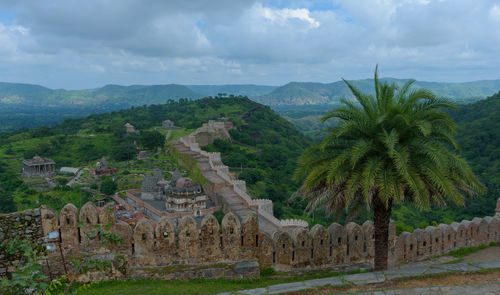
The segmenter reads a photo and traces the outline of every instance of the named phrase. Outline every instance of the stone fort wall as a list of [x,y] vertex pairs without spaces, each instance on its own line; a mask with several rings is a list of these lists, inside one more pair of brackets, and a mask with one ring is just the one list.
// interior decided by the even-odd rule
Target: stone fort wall
[[[156,223],[146,219],[140,220],[134,228],[116,218],[114,206],[109,204],[99,210],[91,203],[86,203],[79,212],[73,204],[66,205],[59,213],[48,207],[0,216],[2,239],[6,240],[14,237],[27,238],[40,243],[42,237],[53,231],[59,231],[63,250],[68,255],[83,253],[99,254],[115,252],[126,256],[128,270],[160,268],[171,265],[208,266],[224,263],[231,264],[246,261],[256,261],[262,267],[271,266],[280,270],[285,270],[324,267],[343,267],[373,262],[375,252],[373,222],[367,221],[361,225],[351,222],[344,226],[334,222],[327,228],[317,224],[309,230],[302,227],[294,228],[291,234],[285,231],[278,230],[271,236],[260,231],[257,214],[251,213],[241,220],[234,213],[229,213],[224,216],[221,223],[212,215],[205,216],[200,225],[190,216],[182,217],[177,227],[168,218],[162,218]],[[389,266],[395,266],[423,260],[433,256],[445,254],[452,250],[500,241],[500,211],[496,217],[474,218],[471,222],[467,220],[416,230],[412,233],[405,232],[396,237],[395,224],[391,223],[389,237]],[[96,224],[113,224],[109,230],[123,237],[124,243],[117,247],[99,248],[97,241],[86,240],[84,232],[93,230]],[[0,252],[0,263],[5,272],[12,271],[15,261]],[[78,227],[77,222],[82,222],[84,227]]]
[[[43,235],[41,217],[40,209],[35,209],[33,210],[29,210],[8,214],[0,214],[0,244],[13,238],[16,237],[27,239],[36,243],[41,243]],[[12,257],[8,255],[2,247],[0,249],[0,277],[5,276],[8,272],[12,272],[17,264],[20,257]]]
[[192,133],[179,139],[179,141],[187,150],[193,154],[192,157],[197,160],[206,159],[209,165],[210,170],[222,179],[225,183],[234,193],[236,198],[242,199],[247,208],[255,208],[259,216],[265,219],[273,227],[266,232],[271,235],[274,231],[282,229],[285,230],[297,227],[308,227],[308,223],[303,220],[292,219],[282,220],[277,219],[273,214],[273,204],[271,200],[265,199],[254,199],[248,194],[245,181],[236,179],[233,179],[229,171],[229,167],[223,164],[220,152],[205,152],[200,147],[207,144],[199,141],[198,134],[205,133],[219,134],[223,129],[227,134],[226,139],[231,139],[227,131],[233,126],[231,122],[221,122],[209,121]]

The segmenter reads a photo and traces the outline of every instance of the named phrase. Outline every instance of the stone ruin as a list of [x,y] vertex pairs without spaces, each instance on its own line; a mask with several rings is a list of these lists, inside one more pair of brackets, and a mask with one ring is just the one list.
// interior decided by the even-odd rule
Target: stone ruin
[[[171,272],[161,273],[171,265],[183,265],[199,269],[221,264],[232,265],[242,262],[256,262],[261,268],[271,266],[279,270],[308,269],[331,267],[341,270],[347,267],[366,266],[373,263],[375,248],[374,244],[373,223],[367,220],[362,226],[351,222],[344,226],[334,222],[327,228],[317,224],[309,230],[299,227],[295,228],[291,234],[280,229],[270,235],[260,230],[258,219],[256,213],[250,213],[242,219],[230,212],[224,216],[221,223],[212,215],[205,216],[199,225],[191,216],[184,216],[176,226],[169,218],[162,218],[156,223],[146,219],[140,220],[134,228],[116,218],[115,206],[109,204],[100,210],[91,203],[86,203],[79,212],[73,204],[68,204],[58,213],[49,207],[17,213],[0,215],[0,242],[12,236],[26,237],[39,243],[42,236],[47,236],[49,232],[56,231],[60,233],[62,249],[66,254],[77,255],[82,253],[101,254],[116,252],[125,256],[127,261],[126,270],[121,276],[138,277],[176,278]],[[412,233],[404,232],[400,236],[396,236],[394,223],[390,222],[388,264],[392,267],[419,261],[463,247],[471,247],[500,241],[500,217],[484,217],[458,223],[446,224],[416,230]],[[95,241],[86,241],[84,232],[93,229],[95,225],[111,223],[110,231],[118,234],[123,237],[125,243],[119,247],[97,248]],[[14,270],[12,262],[7,260],[5,254],[0,252],[0,274]],[[234,278],[247,277],[241,274],[229,274],[227,268],[222,273]],[[49,258],[51,265],[59,263],[55,252]],[[82,222],[84,227],[77,227],[77,222]]]
[[35,155],[32,159],[25,159],[22,161],[23,165],[22,172],[23,177],[29,178],[36,177],[49,177],[55,175],[55,162],[48,158],[43,158]]
[[167,119],[162,122],[162,128],[167,129],[174,129],[176,128],[173,121]]

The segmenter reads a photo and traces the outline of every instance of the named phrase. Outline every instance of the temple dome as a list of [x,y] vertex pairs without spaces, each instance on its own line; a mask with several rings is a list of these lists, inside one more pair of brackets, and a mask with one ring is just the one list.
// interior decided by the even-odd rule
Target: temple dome
[[187,177],[180,177],[176,182],[176,187],[179,188],[190,188],[195,186],[195,184],[192,179],[191,179]]

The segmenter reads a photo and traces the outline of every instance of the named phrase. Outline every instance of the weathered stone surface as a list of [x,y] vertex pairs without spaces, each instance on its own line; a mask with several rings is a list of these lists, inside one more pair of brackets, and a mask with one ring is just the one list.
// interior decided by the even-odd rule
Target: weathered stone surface
[[237,216],[233,213],[229,213],[224,216],[222,223],[222,244],[223,252],[225,259],[232,261],[237,261],[241,254],[241,225],[239,220]]
[[[48,234],[55,231],[59,231],[58,216],[57,212],[53,209],[45,205],[40,208],[41,215],[42,229],[42,231],[44,236],[48,236]],[[31,216],[30,219],[31,221]]]
[[330,259],[330,263],[335,264],[341,264],[345,263],[346,259],[346,251],[347,234],[343,226],[337,223],[332,223],[328,229],[330,236],[330,253],[331,251]]
[[234,272],[238,274],[246,274],[250,273],[259,272],[259,264],[256,262],[239,262],[241,263],[236,263],[234,267]]
[[427,258],[431,256],[430,248],[430,244],[431,238],[429,232],[425,231],[421,229],[416,229],[413,233],[417,241],[417,252],[418,260],[421,260]]
[[475,242],[475,245],[478,246],[483,244],[487,244],[489,242],[488,231],[488,223],[485,219],[476,217],[471,221],[477,226],[475,235],[473,238]]
[[364,236],[361,228],[357,223],[350,222],[346,225],[347,239],[347,261],[350,263],[354,263],[363,261],[364,256],[363,254]]
[[179,246],[179,254],[183,261],[187,263],[193,263],[197,261],[199,257],[200,249],[200,244],[198,232],[198,228],[196,222],[193,218],[189,216],[184,216],[180,221],[178,226]]
[[157,246],[157,252],[162,260],[169,261],[176,260],[177,254],[177,248],[175,236],[175,227],[172,221],[166,217],[162,217],[158,222],[155,229],[156,238]]
[[292,237],[294,248],[292,255],[292,265],[295,267],[305,267],[310,265],[311,259],[311,247],[312,239],[306,229],[300,227],[294,229],[292,233]]
[[474,265],[481,268],[488,269],[500,268],[500,260],[494,260],[490,261],[487,261],[475,263],[472,264]]
[[83,226],[80,230],[81,241],[86,249],[88,249],[97,246],[97,237],[91,238],[88,236],[95,231],[95,227],[93,227],[99,223],[99,216],[98,211],[95,205],[90,202],[86,202],[82,207],[80,211],[79,220],[83,225]]
[[429,226],[424,230],[428,233],[429,237],[429,251],[428,251],[430,256],[436,256],[441,254],[444,250],[442,241],[443,237],[443,234],[440,228],[432,226]]
[[427,271],[429,268],[429,266],[405,266],[400,268],[384,271],[384,273],[387,279],[390,280],[397,278],[416,276],[420,275]]
[[363,285],[367,284],[384,282],[385,281],[385,277],[383,273],[381,272],[371,272],[369,273],[362,273],[344,276],[343,279],[347,281],[356,285]]
[[61,210],[59,217],[59,224],[61,233],[61,237],[64,249],[70,249],[74,248],[79,247],[79,230],[77,226],[78,218],[78,211],[76,207],[72,204],[66,204]]
[[441,230],[443,236],[442,243],[442,247],[441,251],[442,253],[446,253],[456,248],[456,233],[453,227],[445,224],[441,224],[437,227]]
[[365,261],[372,262],[373,262],[374,257],[375,253],[375,249],[374,228],[373,222],[369,220],[368,220],[363,223],[362,228],[365,239],[364,238],[364,243],[363,250],[365,258]]
[[291,238],[286,232],[280,231],[276,231],[273,236],[274,247],[276,255],[275,263],[278,267],[282,269],[286,269],[290,267],[292,260],[292,252],[293,243]]
[[273,285],[268,288],[268,294],[278,294],[288,292],[294,292],[307,289],[310,287],[306,286],[303,282],[297,282],[295,283],[289,283],[283,284]]
[[137,224],[134,230],[133,236],[134,242],[134,246],[135,254],[145,256],[153,252],[155,240],[153,227],[150,221],[146,219],[141,219]]
[[322,225],[318,224],[311,229],[310,234],[312,238],[313,255],[312,260],[315,265],[324,265],[328,263],[329,257],[329,235],[327,231]]
[[201,223],[201,249],[200,257],[202,262],[216,262],[221,260],[221,236],[219,232],[220,227],[218,221],[213,215],[209,214],[204,217]]
[[274,256],[276,255],[274,251],[273,250],[273,242],[271,238],[265,234],[262,234],[260,237],[261,243],[260,241],[259,256],[259,263],[262,268],[272,266],[275,261],[276,257]]
[[459,271],[463,272],[468,271],[476,271],[480,269],[478,267],[470,265],[466,263],[458,263],[454,264],[444,264],[437,266],[433,266],[434,268],[438,268],[445,269],[451,271]]
[[249,213],[243,218],[241,231],[242,239],[241,247],[243,259],[248,259],[254,257],[256,257],[257,251],[259,232],[259,226],[257,214],[253,213]]
[[324,278],[311,280],[305,281],[304,284],[309,287],[314,287],[329,286],[327,285],[334,286],[338,286],[345,285],[339,277],[327,277],[329,278]]
[[112,246],[111,249],[118,252],[118,253],[128,255],[132,255],[133,234],[133,230],[130,225],[121,220],[117,220],[112,226],[110,231],[115,234],[116,234],[122,237],[123,241],[124,242],[117,245]]
[[103,207],[99,213],[99,223],[103,225],[104,226],[108,224],[112,224],[116,223],[116,209],[114,204],[113,203],[109,203],[104,206]]
[[466,226],[462,223],[452,222],[450,225],[453,229],[455,232],[455,238],[454,245],[453,249],[458,249],[464,247],[468,244],[467,241],[467,230]]
[[[267,288],[256,288],[258,289],[254,289],[248,290],[239,291],[235,294],[255,295],[268,294],[267,292]],[[224,294],[226,293],[222,293],[220,294]],[[227,293],[230,294],[232,293]]]
[[488,241],[491,242],[500,242],[500,217],[485,217],[486,222],[487,220],[488,226]]
[[460,222],[460,225],[462,225],[464,230],[463,233],[461,231],[461,239],[462,237],[464,242],[463,245],[460,247],[469,247],[475,242],[471,241],[472,235],[472,230],[474,226],[470,221],[466,220],[462,220],[462,222]]

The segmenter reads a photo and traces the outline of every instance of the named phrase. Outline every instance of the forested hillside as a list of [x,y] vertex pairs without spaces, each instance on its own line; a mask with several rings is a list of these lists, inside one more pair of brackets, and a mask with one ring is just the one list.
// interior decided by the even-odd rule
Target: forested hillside
[[[261,105],[244,97],[224,97],[208,98],[192,101],[182,99],[177,102],[171,101],[166,104],[135,107],[130,109],[109,113],[92,115],[78,119],[69,119],[52,127],[45,127],[0,134],[0,163],[4,169],[0,171],[0,187],[4,188],[2,195],[18,193],[27,198],[31,191],[18,180],[21,156],[27,158],[38,155],[55,159],[57,167],[66,166],[78,167],[94,163],[104,155],[108,156],[112,161],[126,161],[135,157],[137,150],[134,145],[135,140],[141,147],[152,149],[155,145],[148,147],[150,141],[147,136],[155,134],[154,128],[160,126],[163,120],[170,119],[178,126],[185,128],[185,132],[198,128],[205,122],[225,117],[235,124],[236,129],[231,131],[234,143],[220,142],[211,148],[222,150],[225,164],[233,167],[232,172],[239,174],[260,197],[272,198],[276,203],[276,212],[279,217],[294,210],[295,214],[302,214],[303,204],[295,202],[293,208],[286,203],[287,198],[299,185],[291,180],[298,157],[311,142],[290,123],[272,111],[269,107]],[[127,121],[141,131],[140,135],[124,134],[124,125]],[[160,141],[165,137],[160,136]]]
[[[277,88],[271,93],[253,98],[264,105],[299,105],[322,104],[337,104],[340,98],[353,98],[351,92],[343,81],[338,81],[331,83],[292,82]],[[500,88],[500,80],[489,80],[460,83],[448,83],[417,81],[413,84],[415,88],[426,88],[435,92],[438,96],[442,96],[450,98],[460,103],[472,102],[493,94]],[[364,93],[373,93],[373,79],[362,79],[350,81]],[[385,78],[380,80],[401,85],[409,80],[406,79]]]
[[402,225],[414,227],[423,226],[433,222],[450,222],[455,220],[470,219],[476,216],[494,215],[496,201],[500,194],[500,91],[489,98],[472,104],[462,105],[455,111],[451,113],[458,126],[456,137],[461,148],[462,154],[467,160],[473,171],[487,187],[487,194],[471,199],[467,199],[465,207],[458,207],[452,204],[447,209],[437,208],[423,214],[414,208],[397,206],[393,216]]

